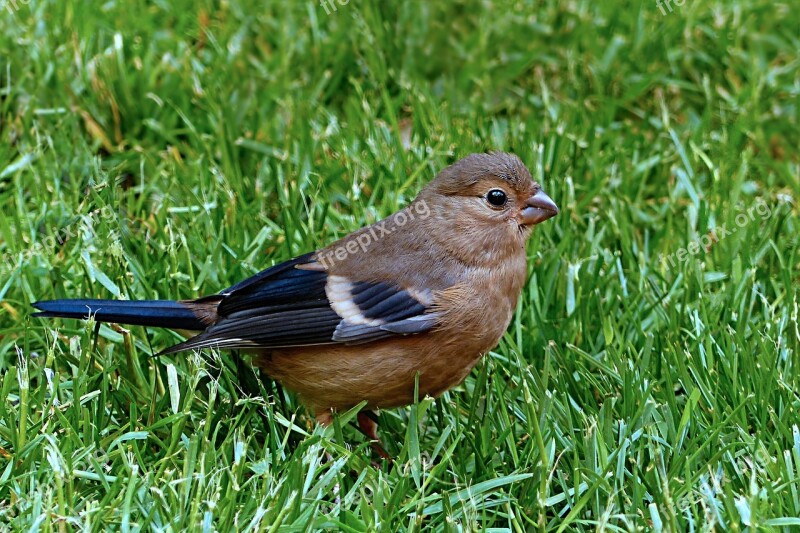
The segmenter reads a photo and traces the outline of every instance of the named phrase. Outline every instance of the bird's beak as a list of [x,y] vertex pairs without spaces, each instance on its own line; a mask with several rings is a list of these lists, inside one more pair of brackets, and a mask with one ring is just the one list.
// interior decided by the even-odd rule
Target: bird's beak
[[534,225],[549,219],[558,214],[559,210],[557,206],[551,198],[543,191],[539,190],[538,192],[526,200],[525,206],[521,211],[520,216],[522,225]]

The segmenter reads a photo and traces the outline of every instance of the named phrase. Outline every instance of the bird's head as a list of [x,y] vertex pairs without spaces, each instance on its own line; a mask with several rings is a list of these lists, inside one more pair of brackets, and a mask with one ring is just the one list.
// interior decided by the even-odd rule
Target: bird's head
[[501,260],[509,253],[519,253],[524,246],[533,226],[558,214],[559,210],[555,203],[532,178],[529,171],[518,157],[512,154],[495,152],[486,154],[473,154],[442,170],[433,181],[424,188],[415,202],[424,201],[429,207],[436,223],[446,226],[448,238],[452,240],[452,248],[459,247],[476,259]]

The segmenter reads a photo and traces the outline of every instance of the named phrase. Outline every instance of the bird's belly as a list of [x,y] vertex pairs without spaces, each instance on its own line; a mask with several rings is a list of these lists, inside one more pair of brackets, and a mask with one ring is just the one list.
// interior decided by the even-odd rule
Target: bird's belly
[[454,344],[454,340],[430,334],[422,341],[414,336],[354,346],[337,345],[287,349],[256,358],[255,362],[270,376],[300,395],[301,399],[318,415],[331,409],[341,411],[366,400],[369,408],[389,408],[413,403],[416,377],[419,373],[419,397],[431,396],[435,397],[463,381],[482,354],[473,344],[470,352]]

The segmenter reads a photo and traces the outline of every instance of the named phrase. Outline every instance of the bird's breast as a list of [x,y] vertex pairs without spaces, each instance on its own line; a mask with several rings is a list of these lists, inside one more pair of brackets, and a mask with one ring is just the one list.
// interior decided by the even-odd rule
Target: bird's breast
[[448,332],[454,337],[464,338],[464,342],[469,342],[483,354],[497,344],[509,325],[527,276],[525,256],[520,254],[496,265],[470,269],[463,282],[438,293],[434,307],[443,312],[442,330]]

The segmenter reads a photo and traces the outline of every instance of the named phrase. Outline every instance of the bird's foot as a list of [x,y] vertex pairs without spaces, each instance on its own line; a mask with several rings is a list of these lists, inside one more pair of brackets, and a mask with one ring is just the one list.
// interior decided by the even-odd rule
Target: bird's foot
[[373,411],[366,410],[358,412],[357,419],[360,431],[370,440],[370,444],[373,450],[383,459],[389,462],[393,462],[392,456],[388,454],[382,445],[381,441],[377,434],[377,430],[378,426],[377,421],[377,416]]

